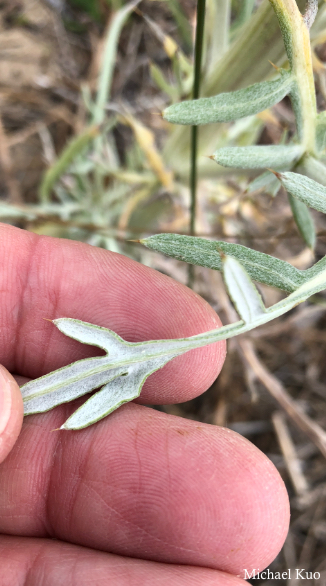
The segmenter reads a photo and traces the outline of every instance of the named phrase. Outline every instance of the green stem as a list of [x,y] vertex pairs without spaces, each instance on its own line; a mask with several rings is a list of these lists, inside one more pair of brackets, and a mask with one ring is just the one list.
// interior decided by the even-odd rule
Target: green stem
[[291,99],[296,117],[299,140],[304,147],[306,152],[310,154],[314,154],[316,149],[316,122],[317,116],[316,101],[309,34],[309,30],[306,20],[299,11],[297,4],[295,0],[269,0],[273,7],[278,18],[291,68],[296,79],[296,88],[291,94]]
[[[206,0],[198,0],[197,5],[197,22],[196,31],[195,52],[194,75],[193,99],[197,99],[199,97],[201,76],[201,67],[203,47],[205,12],[205,8]],[[197,127],[192,127],[191,138],[191,167],[190,182],[191,198],[190,221],[190,232],[193,236],[195,233],[196,208],[197,184],[197,135],[198,131]]]

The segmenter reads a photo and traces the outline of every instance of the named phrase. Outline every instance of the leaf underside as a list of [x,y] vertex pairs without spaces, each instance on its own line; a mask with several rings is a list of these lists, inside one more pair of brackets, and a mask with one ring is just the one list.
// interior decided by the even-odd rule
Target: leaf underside
[[101,348],[106,352],[106,356],[90,358],[78,361],[33,381],[27,383],[21,387],[24,404],[24,415],[49,411],[58,405],[75,399],[102,387],[99,391],[89,398],[63,425],[61,429],[80,429],[93,423],[110,413],[124,403],[137,398],[147,377],[165,364],[175,356],[171,353],[167,355],[151,354],[151,344],[135,344],[126,342],[116,334],[107,329],[69,318],[63,318],[52,321],[61,332],[85,344],[90,344]]

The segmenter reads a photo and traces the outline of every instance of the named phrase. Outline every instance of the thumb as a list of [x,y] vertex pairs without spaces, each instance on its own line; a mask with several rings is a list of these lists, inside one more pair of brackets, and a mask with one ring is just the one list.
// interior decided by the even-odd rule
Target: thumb
[[16,381],[2,365],[0,365],[0,463],[4,460],[11,450],[17,439],[21,429],[23,418],[23,403],[21,393],[18,385]]

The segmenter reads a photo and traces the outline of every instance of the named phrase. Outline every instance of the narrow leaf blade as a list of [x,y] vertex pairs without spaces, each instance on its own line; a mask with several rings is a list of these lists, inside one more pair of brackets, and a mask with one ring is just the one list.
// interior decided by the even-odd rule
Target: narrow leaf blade
[[230,296],[240,316],[245,323],[248,324],[252,322],[257,318],[264,314],[266,310],[261,297],[254,284],[251,280],[248,274],[239,262],[234,258],[227,256],[222,256],[223,266],[223,277]]
[[292,167],[294,163],[299,160],[303,153],[303,149],[301,145],[284,146],[282,145],[271,145],[269,146],[223,147],[215,152],[212,158],[217,163],[225,167],[229,167],[245,169],[258,169],[272,167],[276,169],[288,169]]
[[307,246],[313,250],[315,248],[316,238],[316,234],[314,222],[309,209],[305,204],[294,197],[288,192],[288,198],[292,211],[295,222],[302,237]]
[[60,318],[53,321],[54,325],[64,334],[84,344],[96,346],[104,350],[111,355],[120,355],[124,353],[126,345],[129,344],[114,332],[108,329],[85,322],[71,318]]
[[282,100],[291,90],[293,83],[292,73],[284,72],[277,80],[258,83],[243,89],[232,92],[219,94],[213,97],[181,102],[170,106],[163,112],[163,118],[170,122],[175,124],[192,125],[200,125],[219,122],[228,122],[251,115],[256,114],[268,108]]
[[290,292],[294,291],[298,287],[305,281],[304,273],[286,262],[263,253],[253,250],[241,245],[219,241],[206,240],[201,238],[174,234],[159,234],[140,241],[146,247],[176,259],[192,264],[209,268],[220,271],[222,268],[222,264],[219,251],[222,250],[227,255],[236,258],[243,266],[253,280]]
[[323,213],[326,213],[326,188],[310,178],[291,172],[277,174],[282,184],[290,195],[307,205]]

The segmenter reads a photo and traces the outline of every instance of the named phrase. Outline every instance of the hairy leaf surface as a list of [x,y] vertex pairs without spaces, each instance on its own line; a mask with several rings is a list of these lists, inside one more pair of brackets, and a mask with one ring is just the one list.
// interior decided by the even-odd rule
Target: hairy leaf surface
[[299,160],[303,153],[303,148],[299,145],[286,146],[280,145],[270,145],[268,146],[222,147],[215,152],[212,158],[217,163],[225,167],[229,167],[245,169],[257,169],[271,167],[278,169],[283,169],[290,168],[293,164]]
[[228,122],[251,115],[256,114],[272,106],[282,100],[291,90],[293,83],[293,78],[290,72],[284,71],[278,79],[271,81],[267,81],[251,85],[247,88],[232,92],[219,94],[213,97],[186,101],[171,105],[163,111],[163,118],[170,122],[175,124],[192,125],[202,125],[210,123],[223,122]]
[[313,208],[321,212],[326,213],[326,187],[307,177],[291,172],[287,172],[285,173],[281,173],[277,175],[287,192],[308,206]]
[[222,264],[219,251],[236,259],[242,264],[251,278],[256,281],[290,292],[294,291],[298,287],[305,281],[304,271],[297,269],[287,262],[238,244],[228,243],[221,241],[214,241],[201,238],[174,234],[159,234],[140,241],[148,248],[157,251],[177,259],[196,265],[218,270],[222,270]]

